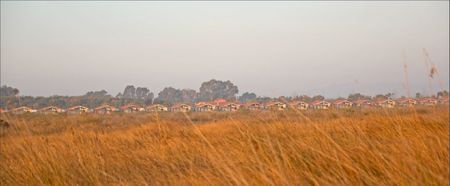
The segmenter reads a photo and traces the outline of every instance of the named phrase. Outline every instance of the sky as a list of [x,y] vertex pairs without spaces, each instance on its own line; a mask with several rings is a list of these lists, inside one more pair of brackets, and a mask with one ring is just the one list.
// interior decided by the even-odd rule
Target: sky
[[[369,95],[391,92],[399,96],[406,95],[408,89],[413,96],[417,92],[425,94],[442,89],[437,78],[433,79],[430,91],[422,49],[426,48],[432,61],[436,66],[444,89],[449,90],[449,1],[373,2],[323,2],[288,1],[282,2],[196,1],[166,2],[144,1],[127,2],[109,1],[65,1],[61,2],[29,1],[1,1],[1,84],[18,88],[22,95],[42,96],[59,95],[81,95],[89,91],[104,89],[114,96],[128,85],[146,87],[156,94],[166,87],[199,89],[201,83],[211,79],[229,80],[239,87],[239,94],[249,91],[258,95],[271,97],[320,94],[329,97],[345,97],[351,93],[361,93]],[[409,86],[405,86],[404,62],[406,63]]]

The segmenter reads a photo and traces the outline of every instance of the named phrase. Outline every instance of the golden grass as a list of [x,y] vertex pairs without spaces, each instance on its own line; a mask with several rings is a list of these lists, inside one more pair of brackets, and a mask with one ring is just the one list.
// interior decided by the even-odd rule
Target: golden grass
[[146,184],[155,185],[448,185],[449,165],[448,153],[449,127],[448,107],[413,110],[364,110],[285,112],[194,113],[184,115],[180,113],[152,114],[125,114],[73,116],[67,115],[33,115],[15,116],[5,115],[1,117],[10,122],[11,127],[1,130],[0,180],[2,185],[39,185],[43,184],[60,185],[74,184],[83,185],[125,184],[140,185]]

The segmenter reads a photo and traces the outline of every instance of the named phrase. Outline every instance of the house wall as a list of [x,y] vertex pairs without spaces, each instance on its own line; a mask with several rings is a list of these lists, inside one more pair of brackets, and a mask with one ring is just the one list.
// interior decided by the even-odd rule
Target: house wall
[[110,109],[106,109],[105,108],[101,109],[95,110],[95,113],[102,114],[110,114],[111,112],[111,110]]
[[156,106],[158,107],[153,107],[147,110],[149,112],[161,112],[169,110],[168,109],[164,107]]
[[86,113],[87,111],[80,109],[77,109],[73,110],[69,110],[68,113],[71,114],[77,114]]

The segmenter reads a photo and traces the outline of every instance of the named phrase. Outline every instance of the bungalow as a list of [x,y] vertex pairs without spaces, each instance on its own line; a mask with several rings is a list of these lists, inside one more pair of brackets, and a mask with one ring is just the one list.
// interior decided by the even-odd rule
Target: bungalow
[[405,99],[400,99],[396,101],[399,103],[399,106],[406,107],[412,107],[416,105],[417,103],[418,102],[414,99],[410,98],[403,98]]
[[434,98],[430,98],[426,97],[428,98],[423,98],[418,100],[419,104],[421,105],[428,106],[434,106],[438,104],[438,100]]
[[199,102],[195,104],[195,106],[194,110],[199,112],[203,112],[212,111],[215,109],[215,106],[212,104],[205,102]]
[[192,107],[186,104],[177,104],[173,106],[172,105],[171,110],[173,112],[187,112],[191,111]]
[[396,104],[397,103],[393,100],[389,99],[386,99],[382,100],[378,100],[376,103],[376,105],[380,106],[378,107],[387,108],[394,108]]
[[12,113],[15,114],[31,113],[35,112],[37,111],[28,107],[22,106],[23,107],[19,107],[11,110]]
[[49,114],[59,113],[62,112],[62,109],[59,108],[54,106],[47,106],[49,107],[45,107],[39,110],[40,113]]
[[316,109],[329,109],[331,107],[331,103],[323,100],[317,100],[313,102],[310,105],[311,108]]
[[344,99],[339,99],[341,100],[336,100],[333,104],[335,108],[340,109],[344,109],[351,108],[353,105],[353,103],[349,101]]
[[160,104],[155,104],[151,105],[145,108],[145,111],[150,112],[163,112],[168,111],[168,108],[167,107]]
[[216,99],[212,102],[216,105],[225,104],[227,101],[225,99],[219,98],[220,99]]
[[74,106],[72,107],[71,107],[67,109],[67,113],[72,114],[80,114],[89,112],[89,108],[82,106]]
[[227,112],[231,112],[239,110],[240,106],[240,104],[236,103],[222,103],[224,104],[220,104],[218,107],[218,110],[221,111]]
[[123,106],[119,109],[123,112],[126,113],[130,113],[139,112],[141,107],[137,105],[131,104]]
[[276,102],[272,102],[266,103],[264,107],[269,110],[277,110],[281,111],[286,109],[287,108],[286,104],[278,101],[274,101]]
[[353,107],[354,105],[354,107],[363,108],[369,108],[374,106],[374,103],[369,100],[362,99],[358,100],[354,101]]
[[309,106],[309,104],[305,102],[301,101],[293,101],[295,102],[291,102],[290,105],[294,108],[300,110],[307,110]]
[[249,102],[245,104],[245,108],[249,110],[261,110],[263,109],[263,105],[257,102]]
[[110,114],[115,111],[116,111],[116,108],[112,106],[108,105],[103,105],[98,107],[97,106],[94,110],[94,113],[101,114]]

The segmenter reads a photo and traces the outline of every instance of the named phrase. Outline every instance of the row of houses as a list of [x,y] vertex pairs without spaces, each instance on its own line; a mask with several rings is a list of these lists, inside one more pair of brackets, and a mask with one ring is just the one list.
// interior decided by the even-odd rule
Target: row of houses
[[[155,104],[144,107],[135,104],[131,104],[118,108],[108,105],[104,105],[91,109],[84,106],[76,106],[65,109],[63,109],[53,106],[42,108],[37,110],[27,107],[21,107],[13,109],[9,112],[17,114],[26,113],[67,113],[71,114],[90,113],[107,114],[115,112],[133,113],[134,112],[188,112],[192,111],[199,112],[207,112],[211,111],[232,112],[240,109],[253,110],[285,110],[290,108],[292,109],[303,110],[314,109],[318,110],[334,108],[338,109],[359,108],[381,107],[382,108],[407,107],[413,107],[417,105],[430,106],[441,104],[448,104],[448,97],[440,99],[430,98],[415,99],[407,98],[394,100],[392,99],[387,99],[375,101],[367,100],[358,100],[353,102],[345,99],[341,99],[333,101],[319,100],[308,103],[301,101],[294,101],[287,103],[280,101],[269,102],[267,103],[251,102],[243,104],[235,102],[228,102],[222,99],[219,99],[212,102],[199,102],[193,105],[189,104],[177,104],[169,107],[159,104]],[[0,110],[2,113],[7,111]]]

